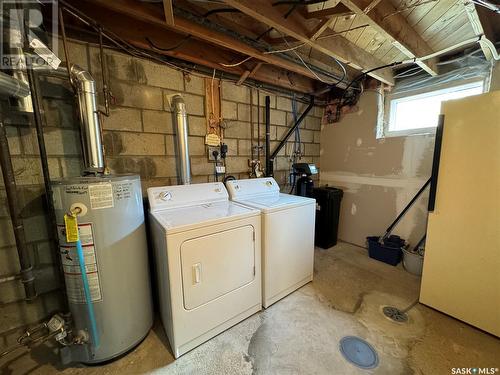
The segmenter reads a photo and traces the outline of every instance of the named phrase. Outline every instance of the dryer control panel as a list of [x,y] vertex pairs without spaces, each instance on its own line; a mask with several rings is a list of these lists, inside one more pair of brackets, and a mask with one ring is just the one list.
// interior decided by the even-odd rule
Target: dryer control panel
[[210,183],[183,185],[157,187],[149,188],[147,191],[151,211],[154,212],[164,209],[181,207],[185,207],[189,206],[228,200],[228,193],[222,182]]
[[237,199],[241,200],[247,197],[264,196],[279,196],[280,192],[280,188],[277,182],[271,177],[262,178],[250,179],[227,181],[226,184],[231,199]]

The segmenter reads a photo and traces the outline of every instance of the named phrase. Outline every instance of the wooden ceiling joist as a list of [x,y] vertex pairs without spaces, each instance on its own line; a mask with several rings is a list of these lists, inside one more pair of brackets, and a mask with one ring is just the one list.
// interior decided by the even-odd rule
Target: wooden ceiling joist
[[163,5],[166,23],[171,26],[174,26],[174,20],[173,5],[172,1],[174,0],[163,0]]
[[320,10],[308,12],[304,10],[302,13],[303,17],[307,19],[321,19],[327,17],[339,17],[350,16],[354,14],[351,10],[341,3],[340,3],[333,7]]
[[175,17],[175,26],[171,26],[166,24],[164,15],[159,12],[157,7],[153,4],[149,4],[132,0],[81,0],[77,3],[84,4],[93,4],[105,9],[109,9],[115,13],[128,16],[146,23],[152,25],[168,30],[172,30],[180,32],[186,35],[190,35],[196,38],[226,49],[231,50],[267,64],[275,66],[306,77],[312,79],[318,78],[304,66],[279,57],[275,54],[268,54],[253,47],[233,37],[206,27],[178,16]]
[[[266,64],[260,63],[251,68],[243,64],[234,67],[219,65],[223,63],[229,65],[233,62],[242,59],[242,55],[229,50],[217,48],[206,42],[192,39],[185,42],[178,48],[169,51],[166,47],[179,44],[186,36],[160,26],[148,23],[127,15],[117,17],[114,11],[104,8],[99,8],[84,0],[77,6],[80,10],[107,29],[113,32],[136,47],[189,62],[240,76],[247,71],[251,72],[245,79],[251,78],[269,84],[305,93],[309,93],[318,89],[318,83],[315,79],[307,78],[300,74],[291,73],[286,69]],[[155,46],[162,48],[162,50],[152,47],[146,38],[152,41]]]
[[[285,19],[280,11],[268,1],[264,0],[223,0],[226,4],[237,9],[258,21],[262,22],[288,36],[292,37],[301,42],[319,51],[359,70],[368,70],[385,64],[372,55],[341,36],[328,40],[311,40],[309,36],[310,32],[303,25],[291,17]],[[387,84],[393,85],[394,81],[391,69],[382,69],[369,73],[369,75]]]
[[314,41],[318,39],[319,36],[321,36],[325,30],[329,28],[335,20],[335,17],[329,17],[331,18],[327,18],[323,19],[313,31],[310,36],[310,39]]
[[[356,0],[340,0],[359,17],[373,28],[403,53],[410,58],[427,56],[433,52],[431,48],[418,32],[412,28],[404,16],[396,10],[390,1]],[[426,61],[416,63],[422,68],[430,74],[437,75],[437,67],[435,58]]]
[[[482,21],[478,13],[475,4],[470,1],[464,3],[465,10],[468,17],[469,21],[476,36],[485,35],[489,39],[493,41],[495,40],[486,30],[483,26]],[[481,48],[485,58],[489,61],[493,59],[493,55],[490,49],[481,43]]]
[[258,62],[252,69],[253,70],[246,70],[241,76],[236,85],[241,85],[246,79],[250,77],[254,77],[256,72],[261,68],[263,63],[262,62]]

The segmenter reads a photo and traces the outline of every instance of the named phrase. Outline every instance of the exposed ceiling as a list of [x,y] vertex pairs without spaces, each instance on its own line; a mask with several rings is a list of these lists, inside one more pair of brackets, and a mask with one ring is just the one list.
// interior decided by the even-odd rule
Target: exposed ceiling
[[[500,22],[500,15],[466,0],[191,0],[140,1],[136,0],[66,0],[69,4],[134,45],[141,48],[240,76],[240,80],[253,79],[302,92],[313,92],[333,84],[345,87],[350,79],[363,72],[389,85],[394,83],[392,67],[369,71],[374,68],[413,58],[422,57],[484,34],[493,42],[499,41],[497,27]],[[436,58],[417,63],[429,74],[437,74]],[[484,49],[485,57],[491,59],[491,51]],[[345,77],[340,64],[346,67]]]

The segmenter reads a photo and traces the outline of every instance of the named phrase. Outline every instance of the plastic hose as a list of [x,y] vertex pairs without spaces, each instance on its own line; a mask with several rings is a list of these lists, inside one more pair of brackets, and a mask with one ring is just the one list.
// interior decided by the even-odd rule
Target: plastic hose
[[92,340],[93,345],[96,349],[100,344],[99,339],[93,304],[91,298],[90,290],[86,271],[83,250],[80,238],[76,243],[77,254],[81,273],[88,315],[90,324]]

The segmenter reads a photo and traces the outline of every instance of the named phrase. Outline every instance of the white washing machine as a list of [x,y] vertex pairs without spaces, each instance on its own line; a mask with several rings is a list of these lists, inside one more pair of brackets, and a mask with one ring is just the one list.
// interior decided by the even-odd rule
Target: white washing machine
[[148,189],[152,237],[154,245],[156,271],[158,284],[161,318],[174,354],[176,358],[253,314],[261,309],[261,219],[259,210],[229,201],[227,191],[222,183],[206,183],[189,185],[157,187]]
[[314,246],[315,210],[315,199],[280,193],[280,187],[273,178],[254,179],[228,181],[226,184],[232,201],[238,202],[246,206],[260,209],[262,213],[262,260],[263,306],[266,308],[313,279]]

